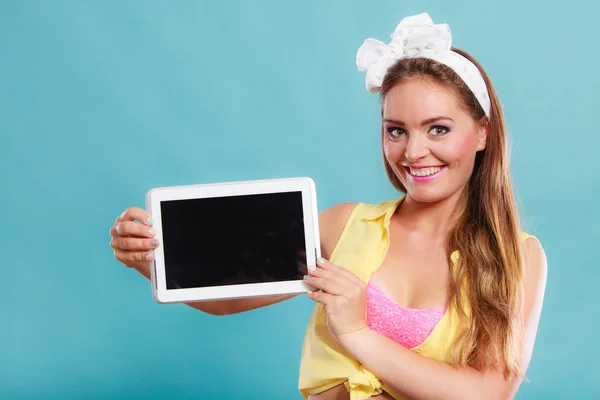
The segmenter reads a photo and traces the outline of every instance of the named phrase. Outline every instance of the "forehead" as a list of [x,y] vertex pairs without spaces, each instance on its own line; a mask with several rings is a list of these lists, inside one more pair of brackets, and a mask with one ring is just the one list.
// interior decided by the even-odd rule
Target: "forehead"
[[467,116],[467,113],[462,109],[457,95],[453,89],[435,82],[429,79],[415,78],[417,79],[411,79],[396,85],[387,93],[382,103],[382,109],[383,117],[387,119],[394,119],[404,121],[407,123],[415,122],[416,123],[433,117],[442,116],[457,118]]

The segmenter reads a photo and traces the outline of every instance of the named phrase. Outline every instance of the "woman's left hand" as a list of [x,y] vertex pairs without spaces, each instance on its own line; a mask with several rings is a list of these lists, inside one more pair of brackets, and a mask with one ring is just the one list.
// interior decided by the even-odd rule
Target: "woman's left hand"
[[308,297],[324,305],[326,310],[328,327],[333,337],[339,342],[342,336],[367,328],[366,317],[366,283],[346,269],[319,258],[317,262],[317,269],[309,270],[304,282],[322,291],[308,292]]

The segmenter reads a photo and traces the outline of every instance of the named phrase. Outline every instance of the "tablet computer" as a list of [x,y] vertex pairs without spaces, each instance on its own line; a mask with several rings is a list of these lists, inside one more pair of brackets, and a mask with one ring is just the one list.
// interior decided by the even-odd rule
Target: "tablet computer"
[[309,266],[315,266],[320,253],[320,245],[315,183],[311,178],[288,178],[153,188],[146,193],[146,207],[153,219],[159,246],[155,249],[151,277],[154,299],[160,303],[176,303],[280,295],[301,293],[313,289],[302,280]]

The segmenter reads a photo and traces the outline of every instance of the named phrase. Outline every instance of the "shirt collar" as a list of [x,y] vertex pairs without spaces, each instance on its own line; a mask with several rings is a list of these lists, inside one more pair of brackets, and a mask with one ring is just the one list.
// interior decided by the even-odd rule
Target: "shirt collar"
[[362,217],[363,220],[372,221],[376,220],[384,216],[386,221],[389,221],[396,210],[405,197],[405,194],[400,197],[392,200],[385,201],[374,206],[370,209],[366,211]]

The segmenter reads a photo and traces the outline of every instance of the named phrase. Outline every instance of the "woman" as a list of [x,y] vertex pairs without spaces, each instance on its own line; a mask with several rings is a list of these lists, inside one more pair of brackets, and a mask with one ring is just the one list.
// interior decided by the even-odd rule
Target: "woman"
[[[382,92],[382,148],[385,167],[392,184],[406,195],[378,204],[340,204],[322,212],[320,218],[323,257],[304,279],[319,290],[306,294],[317,303],[307,329],[300,368],[299,389],[303,396],[312,400],[355,399],[506,399],[514,397],[531,358],[542,306],[547,270],[545,253],[537,238],[520,231],[509,175],[507,140],[501,107],[496,94],[482,67],[466,52],[452,48],[448,25],[434,25],[427,13],[403,19],[388,45],[372,39],[366,40],[357,55],[358,69],[366,72],[367,90]],[[117,259],[149,278],[149,262],[157,245],[146,211],[131,207],[119,217],[111,230],[113,248]],[[286,300],[290,296],[190,304],[194,308],[216,315],[238,313]]]

